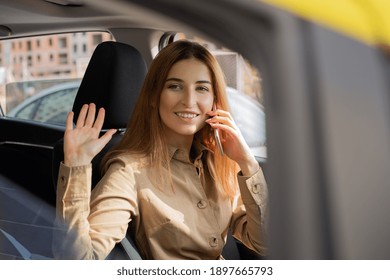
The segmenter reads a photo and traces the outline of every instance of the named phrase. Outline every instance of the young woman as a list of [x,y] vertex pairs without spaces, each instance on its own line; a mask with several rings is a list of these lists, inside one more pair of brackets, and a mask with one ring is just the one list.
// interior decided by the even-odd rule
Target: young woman
[[[57,258],[76,259],[104,259],[130,228],[142,257],[146,259],[219,259],[230,227],[234,236],[249,248],[261,254],[265,254],[265,231],[267,211],[267,188],[262,171],[229,113],[223,74],[215,58],[201,45],[186,41],[179,41],[169,45],[160,52],[151,64],[133,114],[121,142],[108,153],[103,160],[104,176],[91,193],[91,161],[110,139],[116,130],[110,130],[99,139],[99,134],[104,118],[104,109],[100,109],[95,120],[95,104],[84,105],[74,128],[73,113],[68,114],[64,139],[64,161],[60,166],[57,196],[57,221],[66,224],[65,237],[60,241],[61,245],[55,252]],[[222,140],[223,154],[219,151],[214,132],[218,128]]]

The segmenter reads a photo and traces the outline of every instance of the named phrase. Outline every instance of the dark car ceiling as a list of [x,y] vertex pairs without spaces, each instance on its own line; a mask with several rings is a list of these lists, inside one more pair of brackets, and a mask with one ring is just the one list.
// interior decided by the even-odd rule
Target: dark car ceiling
[[[54,32],[84,30],[108,30],[112,28],[140,28],[168,30],[172,24],[166,24],[170,20],[162,21],[156,16],[149,16],[147,12],[136,6],[127,3],[125,11],[121,12],[120,8],[113,11],[98,5],[100,1],[78,1],[85,3],[80,6],[67,6],[51,3],[44,0],[11,0],[0,0],[0,29],[3,29],[2,37],[15,37],[26,36],[34,34],[45,34]],[[113,4],[118,1],[106,1]],[[10,29],[10,35],[7,34]]]

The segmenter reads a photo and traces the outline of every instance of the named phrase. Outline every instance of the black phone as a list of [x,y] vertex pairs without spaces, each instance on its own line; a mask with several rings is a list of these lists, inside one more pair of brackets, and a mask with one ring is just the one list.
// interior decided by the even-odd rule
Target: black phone
[[[218,129],[214,129],[214,133],[215,139],[216,142],[218,147],[221,154],[222,155],[224,155],[223,147],[222,147],[219,131]],[[216,105],[214,102],[213,107],[213,111],[217,110],[216,109]]]

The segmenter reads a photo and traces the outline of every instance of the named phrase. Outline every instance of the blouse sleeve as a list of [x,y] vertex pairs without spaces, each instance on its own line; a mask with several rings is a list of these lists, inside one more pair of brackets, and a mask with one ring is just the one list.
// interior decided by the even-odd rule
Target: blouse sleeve
[[91,165],[71,168],[61,164],[59,177],[57,187],[57,193],[56,224],[58,229],[54,235],[53,246],[54,255],[58,259],[104,259],[110,252],[118,241],[119,243],[125,236],[128,225],[137,208],[134,178],[134,173],[131,167],[127,166],[123,161],[116,159],[111,163],[109,168],[102,179],[91,192]]
[[238,180],[240,192],[233,203],[233,213],[231,223],[231,228],[233,236],[242,242],[246,246],[263,256],[267,254],[266,249],[266,239],[268,216],[268,191],[263,172],[261,168],[252,176],[248,177],[242,176],[238,173]]

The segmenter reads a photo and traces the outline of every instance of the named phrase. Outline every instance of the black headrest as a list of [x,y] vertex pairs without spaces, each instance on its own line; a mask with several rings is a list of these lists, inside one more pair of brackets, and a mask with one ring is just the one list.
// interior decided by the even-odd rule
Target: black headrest
[[137,99],[147,71],[146,63],[138,50],[131,46],[123,43],[110,41],[101,43],[97,46],[92,56],[85,73],[73,105],[73,111],[75,115],[74,120],[76,122],[79,113],[83,104],[95,103],[97,108],[104,107],[106,111],[106,115],[103,129],[116,128],[125,128]]

